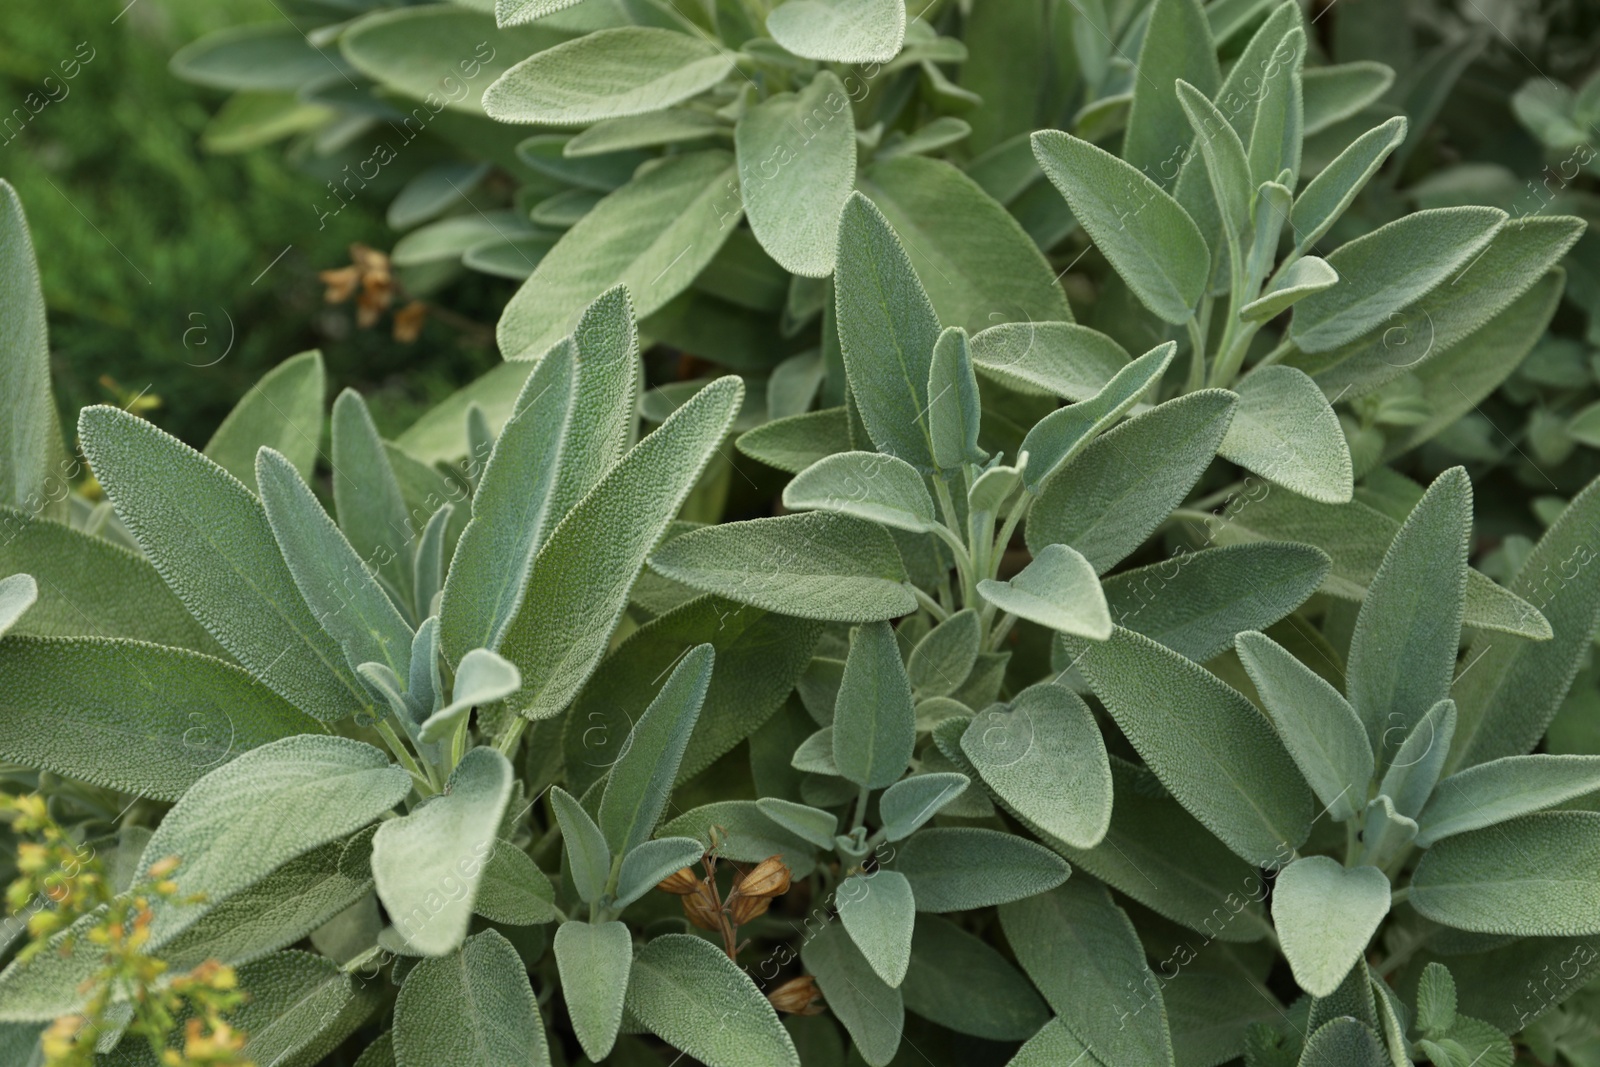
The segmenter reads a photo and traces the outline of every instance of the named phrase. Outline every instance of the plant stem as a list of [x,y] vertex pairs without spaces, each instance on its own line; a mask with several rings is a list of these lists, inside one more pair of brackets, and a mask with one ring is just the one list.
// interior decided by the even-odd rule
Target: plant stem
[[919,588],[913,587],[913,591],[920,605],[932,615],[936,621],[943,622],[949,617],[949,613],[935,600]]
[[851,829],[857,829],[863,827],[868,803],[870,790],[864,786],[860,789]]
[[518,714],[514,719],[511,726],[495,745],[496,749],[509,758],[515,750],[529,720]]
[[411,775],[421,795],[428,796],[438,792],[438,784],[434,781],[431,766],[426,774],[412,756],[407,746],[396,733],[387,718],[377,720],[376,729],[396,759]]

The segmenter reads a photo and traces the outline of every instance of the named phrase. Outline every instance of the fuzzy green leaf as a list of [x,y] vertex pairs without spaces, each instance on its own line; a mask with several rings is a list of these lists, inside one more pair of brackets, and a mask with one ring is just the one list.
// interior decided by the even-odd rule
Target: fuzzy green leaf
[[928,421],[934,464],[941,470],[958,470],[966,463],[983,463],[988,455],[978,446],[981,418],[981,403],[965,330],[953,326],[943,331],[934,349],[928,389],[929,399]]
[[1501,823],[1508,819],[1549,808],[1600,790],[1600,756],[1537,754],[1505,757],[1465,769],[1439,782],[1418,819],[1417,845],[1425,848],[1448,836]]
[[1050,1016],[1042,999],[1014,965],[986,941],[971,934],[949,920],[927,914],[919,914],[912,942],[912,963],[901,989],[906,1008],[919,1016],[959,1032],[998,1041],[1019,1041],[1033,1034]]
[[1338,273],[1320,257],[1307,256],[1292,263],[1261,296],[1240,308],[1240,317],[1247,322],[1264,322],[1276,316],[1305,297],[1332,287],[1339,281]]
[[1109,427],[1139,401],[1161,377],[1171,362],[1176,350],[1175,342],[1168,342],[1149,351],[1125,366],[1094,397],[1053,411],[1033,426],[1024,437],[1019,453],[1029,456],[1024,478],[1029,491],[1037,493],[1052,474],[1068,466],[1096,436]]
[[784,507],[794,510],[817,510],[855,517],[915,533],[929,532],[937,523],[933,502],[922,475],[907,462],[882,453],[854,451],[828,456],[802,471],[783,490]]
[[1298,369],[1268,365],[1248,375],[1234,387],[1240,398],[1235,416],[1218,451],[1225,458],[1303,496],[1330,504],[1350,501],[1353,490],[1352,462],[1345,435],[1329,402],[1313,380]]
[[844,64],[880,64],[889,62],[899,53],[906,30],[906,12],[900,0],[788,0],[767,16],[766,26],[773,39],[787,51],[804,58]]
[[1331,996],[1351,969],[1361,961],[1370,938],[1390,909],[1390,884],[1382,871],[1370,866],[1345,867],[1327,856],[1310,856],[1293,861],[1278,874],[1273,893],[1273,920],[1297,983],[1315,997]]
[[408,612],[413,601],[412,545],[414,533],[425,516],[411,516],[402,489],[363,397],[347,388],[335,400],[332,417],[332,481],[338,524],[364,565],[387,582],[403,613]]
[[978,592],[988,602],[1003,610],[1062,633],[1097,640],[1110,636],[1112,623],[1106,600],[1093,566],[1077,551],[1065,545],[1057,544],[1045,547],[1028,566],[1006,583],[985,579],[978,584]]
[[1199,0],[1158,0],[1151,6],[1149,21],[1137,59],[1137,68],[1122,155],[1134,169],[1171,178],[1175,152],[1180,160],[1194,138],[1173,86],[1180,79],[1192,84],[1208,98],[1217,92],[1221,79],[1208,21]]
[[407,975],[395,1003],[393,1043],[397,1067],[434,1067],[443,1063],[467,1067],[549,1067],[551,1062],[542,1020],[523,962],[509,941],[492,929],[470,937],[460,949],[448,956],[422,960]]
[[899,841],[908,837],[964,792],[970,781],[965,774],[950,772],[923,772],[903,779],[888,788],[879,799],[879,811],[885,838],[890,841]]
[[667,837],[644,842],[628,852],[620,869],[615,903],[618,908],[636,901],[671,874],[697,862],[706,849],[697,839]]
[[258,380],[226,416],[202,451],[205,455],[253,490],[256,486],[256,460],[259,447],[268,446],[285,456],[302,477],[311,477],[320,450],[326,383],[321,352],[314,350],[287,359]]
[[1407,119],[1397,116],[1361,135],[1310,181],[1294,201],[1290,218],[1297,249],[1311,248],[1339,218],[1383,162],[1406,137]]
[[954,614],[931,629],[913,648],[907,663],[907,671],[914,690],[919,697],[948,696],[966,680],[975,665],[982,636],[978,613],[969,608]]
[[655,938],[636,956],[627,987],[626,1006],[629,1013],[651,1032],[710,1067],[799,1067],[798,1052],[775,1012],[751,980],[724,952],[696,936],[672,934]]
[[612,862],[611,853],[604,834],[576,799],[558,786],[552,786],[551,791],[552,803],[565,847],[574,888],[582,902],[593,903],[604,893]]
[[878,870],[869,875],[856,874],[849,877],[839,885],[836,894],[839,916],[846,930],[876,975],[891,987],[898,987],[904,979],[910,963],[911,945],[916,910],[909,882],[903,874],[892,870]]
[[904,1023],[904,1005],[901,991],[886,984],[875,972],[841,925],[829,923],[803,943],[801,952],[805,970],[814,975],[831,1011],[851,1036],[859,1053],[870,1067],[887,1067],[900,1045]]
[[616,921],[595,924],[569,919],[556,930],[553,946],[564,998],[573,1027],[586,1056],[595,1062],[603,1062],[611,1052],[623,1020],[624,999],[628,990],[633,958],[632,937],[626,925]]
[[1410,903],[1425,917],[1460,930],[1520,936],[1578,936],[1600,933],[1600,813],[1572,811],[1530,814],[1439,841],[1426,851],[1412,876]]
[[1368,1027],[1351,1017],[1340,1017],[1331,1020],[1312,1033],[1298,1062],[1300,1067],[1391,1067],[1377,1037]]
[[1069,322],[1000,323],[973,335],[969,343],[971,358],[976,368],[1016,390],[1026,393],[1052,395],[1074,401],[1083,401],[1097,394],[1130,360],[1128,353],[1115,340],[1096,330]]
[[893,867],[909,879],[919,912],[947,912],[969,910],[1021,899],[1051,889],[1066,880],[1071,870],[1065,861],[1046,848],[1018,836],[985,828],[926,828],[907,839],[898,849]]
[[840,774],[864,788],[883,789],[900,779],[910,761],[915,740],[915,714],[911,688],[892,628],[885,622],[863,624],[853,632],[837,700],[833,723],[834,756]]

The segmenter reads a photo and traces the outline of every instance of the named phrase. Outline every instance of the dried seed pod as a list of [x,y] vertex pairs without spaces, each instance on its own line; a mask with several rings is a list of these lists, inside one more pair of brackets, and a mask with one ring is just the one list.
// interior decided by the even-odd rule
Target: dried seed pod
[[685,896],[699,892],[702,884],[701,880],[695,873],[693,868],[685,867],[673,873],[659,883],[657,888],[672,895]]
[[753,897],[741,895],[730,895],[729,910],[731,919],[736,926],[745,924],[766,913],[770,906],[772,897]]
[[701,929],[719,931],[723,929],[721,911],[716,902],[708,883],[702,882],[696,891],[683,897],[683,907],[686,916],[692,924]]
[[784,982],[769,993],[767,998],[776,1010],[792,1014],[805,1015],[813,1015],[822,1013],[821,993],[813,977],[808,974]]
[[775,855],[764,860],[753,869],[737,879],[731,895],[737,897],[770,898],[787,893],[791,883],[791,871],[782,861],[781,856]]

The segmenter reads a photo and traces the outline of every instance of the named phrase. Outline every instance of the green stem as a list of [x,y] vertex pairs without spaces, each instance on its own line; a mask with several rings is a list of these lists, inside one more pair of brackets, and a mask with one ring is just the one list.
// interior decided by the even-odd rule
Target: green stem
[[1007,611],[1001,618],[999,622],[992,630],[989,635],[988,651],[993,651],[997,650],[1017,620],[1017,616]]
[[1193,392],[1203,387],[1205,378],[1205,343],[1203,330],[1196,318],[1190,318],[1186,324],[1191,345],[1191,361],[1184,392]]
[[852,824],[853,830],[864,826],[870,791],[867,787],[862,786],[859,793]]
[[496,749],[509,758],[513,754],[528,723],[527,719],[519,714],[514,718],[511,726],[495,745]]
[[943,622],[949,617],[949,613],[935,600],[919,588],[913,587],[913,592],[921,606],[939,622]]
[[412,756],[407,746],[395,732],[387,717],[377,720],[376,729],[398,762],[410,773],[420,792],[424,797],[438,792],[438,784],[434,781],[431,767],[426,774]]

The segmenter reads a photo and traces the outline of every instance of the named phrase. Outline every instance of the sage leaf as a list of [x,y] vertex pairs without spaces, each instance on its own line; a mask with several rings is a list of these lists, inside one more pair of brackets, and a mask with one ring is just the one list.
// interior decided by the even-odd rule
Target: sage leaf
[[238,968],[239,985],[252,991],[249,999],[230,1018],[247,1037],[238,1055],[250,1057],[249,1062],[276,1063],[317,1063],[330,1054],[373,1014],[381,998],[375,989],[367,989],[329,959],[306,952],[279,952]]
[[915,533],[932,531],[937,523],[933,502],[922,475],[907,462],[882,453],[853,451],[828,456],[802,471],[784,488],[783,505],[794,510],[817,510],[859,518]]
[[250,488],[256,489],[256,463],[258,450],[265,445],[281,453],[304,479],[310,477],[320,452],[326,384],[326,377],[321,352],[312,350],[283,361],[254,384],[227,415],[202,450],[205,455]]
[[912,936],[916,913],[910,885],[904,875],[892,870],[879,870],[869,875],[853,874],[840,884],[836,892],[839,917],[849,935],[879,978],[892,987],[898,987],[904,979],[910,963]]
[[196,653],[140,642],[102,638],[39,638],[13,636],[6,640],[0,674],[0,756],[107,788],[174,802],[211,770],[243,753],[294,735],[318,733],[323,727],[237,667]]
[[1110,1067],[1175,1063],[1159,982],[1155,978],[1130,920],[1112,901],[1105,887],[1087,878],[1075,878],[1045,893],[1001,906],[1001,924],[1019,962],[1054,1011],[1060,1024],[1094,1053],[1096,1060]]
[[711,645],[699,645],[684,656],[631,733],[621,757],[612,765],[600,805],[598,821],[612,854],[625,856],[649,838],[666,806],[683,754],[709,688],[715,655]]
[[1425,848],[1449,836],[1503,822],[1508,819],[1555,806],[1600,790],[1600,756],[1534,754],[1504,757],[1466,769],[1439,782],[1417,820],[1419,825],[1417,844]]
[[[1232,247],[1237,246],[1249,231],[1251,202],[1257,182],[1252,180],[1251,165],[1239,134],[1203,92],[1180,78],[1175,83],[1177,100],[1192,129],[1202,157],[1215,201],[1219,208],[1224,228]],[[1269,180],[1278,173],[1276,168],[1263,180]],[[1263,113],[1258,106],[1257,117]]]
[[803,618],[865,623],[914,613],[918,606],[897,547],[884,529],[862,520],[822,512],[722,524],[687,533],[663,545],[650,559],[651,568],[663,576],[735,601]]
[[925,772],[906,777],[888,788],[879,799],[879,811],[885,838],[891,842],[907,838],[963,793],[971,780],[964,774],[949,772]]
[[1092,564],[1075,550],[1063,544],[1046,546],[1022,571],[1006,582],[985,579],[978,584],[978,592],[987,602],[1001,609],[1059,632],[1101,641],[1111,635],[1112,622],[1104,594]]
[[496,923],[517,926],[544,924],[558,917],[554,907],[554,888],[547,877],[521,849],[503,840],[496,842],[480,878],[474,912]]
[[1524,936],[1584,936],[1600,931],[1600,814],[1584,811],[1534,813],[1444,839],[1427,849],[1413,874],[1409,901],[1421,915],[1447,926],[1484,933]]
[[1070,322],[1029,322],[1025,323],[1003,323],[974,334],[969,341],[970,358],[977,369],[1016,390],[1036,394],[1053,395],[1073,401],[1084,401],[1100,392],[1130,360],[1128,353],[1113,339],[1096,330]]
[[1344,1016],[1329,1021],[1312,1033],[1299,1060],[1300,1067],[1390,1067],[1383,1049],[1375,1033],[1355,1018]]
[[5,635],[38,599],[38,584],[30,574],[18,573],[0,580],[0,637]]
[[1240,398],[1232,423],[1218,450],[1218,454],[1294,492],[1325,503],[1344,503],[1353,497],[1353,465],[1346,437],[1331,405],[1311,377],[1294,368],[1276,365],[1257,369],[1234,386]]
[[1001,1041],[1019,1041],[1031,1035],[1050,1018],[1047,1007],[1024,976],[991,945],[948,920],[923,913],[917,916],[911,951],[912,964],[900,989],[906,1009],[920,1016],[961,1033]]
[[1112,817],[1113,780],[1105,747],[1091,711],[1077,695],[1057,684],[1039,683],[1024,690],[1009,705],[992,707],[974,718],[961,737],[961,748],[985,783],[1007,807],[1050,836],[1077,848],[1092,848],[1105,837]]
[[829,923],[806,940],[801,949],[801,957],[807,971],[814,975],[831,1011],[845,1027],[862,1058],[871,1067],[887,1067],[900,1045],[904,1023],[904,1003],[900,990],[890,986],[879,977],[841,925]]
[[1297,250],[1309,249],[1326,234],[1385,160],[1406,137],[1407,119],[1397,116],[1359,136],[1309,182],[1294,201],[1290,218]]
[[1029,490],[1037,494],[1050,475],[1065,467],[1101,432],[1110,426],[1138,402],[1160,378],[1170,364],[1176,350],[1175,343],[1169,342],[1153,349],[1126,365],[1095,396],[1052,412],[1033,426],[1023,439],[1019,452],[1029,455],[1023,478]]
[[977,660],[982,636],[978,613],[969,608],[954,614],[935,626],[914,646],[907,662],[907,671],[914,690],[920,698],[949,696],[966,680]]
[[940,330],[938,319],[904,249],[881,210],[861,193],[853,193],[846,201],[841,216],[834,288],[837,305],[837,326],[844,365],[863,423],[879,449],[920,469],[932,469],[933,460],[926,416],[928,406],[927,385]]
[[291,859],[335,839],[344,838],[398,804],[411,791],[411,778],[374,746],[335,736],[303,735],[275,741],[245,753],[209,772],[191,787],[160,823],[141,859],[138,875],[143,878],[154,863],[173,854],[181,860],[172,877],[183,896],[205,893],[204,903],[157,910],[151,940],[165,939],[193,923],[206,910],[252,884]]
[[958,470],[966,463],[983,463],[989,456],[978,445],[981,416],[980,398],[965,331],[958,327],[952,327],[942,332],[934,349],[928,388],[929,401],[928,422],[934,465],[941,470]]
[[418,731],[419,738],[425,742],[441,742],[459,729],[472,708],[487,706],[516,692],[521,686],[521,675],[515,666],[495,653],[478,647],[469,651],[461,658],[456,670],[451,701],[423,721]]
[[396,473],[362,396],[347,388],[335,400],[332,417],[332,480],[338,523],[361,561],[386,582],[402,613],[409,612],[414,599],[411,543],[416,529]]
[[910,882],[918,911],[935,913],[969,910],[1022,899],[1060,885],[1071,872],[1066,862],[1048,849],[1018,836],[987,829],[965,827],[957,828],[926,828],[908,838],[898,849],[893,867]]
[[800,1067],[794,1044],[773,1009],[746,974],[721,951],[697,936],[670,934],[653,939],[636,956],[627,986],[626,1011],[654,1034],[710,1067],[754,1067],[757,1063]]
[[1464,469],[1455,467],[1438,477],[1414,508],[1385,553],[1358,613],[1348,659],[1347,686],[1350,702],[1365,725],[1381,768],[1387,761],[1382,748],[1386,738],[1404,737],[1448,691],[1455,665],[1464,606],[1472,507],[1472,489]]
[[[1173,89],[1176,79],[1191,83],[1208,97],[1217,92],[1221,79],[1207,18],[1198,0],[1160,0],[1150,8],[1149,23],[1136,61],[1140,76],[1135,80],[1122,153],[1132,168],[1148,173],[1154,171],[1168,178],[1173,154],[1187,149],[1194,137]],[[1083,219],[1075,204],[1073,212]]]
[[[1390,797],[1397,813],[1414,821],[1423,809],[1438,780],[1453,738],[1456,722],[1456,709],[1453,701],[1445,699],[1432,707],[1400,744],[1379,786],[1380,793]],[[1393,742],[1386,731],[1386,747]]]
[[1369,941],[1390,908],[1390,885],[1382,871],[1370,866],[1345,867],[1327,856],[1307,856],[1291,862],[1277,875],[1273,896],[1273,920],[1297,984],[1312,996],[1327,997],[1334,992],[1353,966],[1361,962]]
[[894,783],[905,773],[915,741],[915,714],[911,688],[892,629],[884,622],[862,624],[853,631],[835,709],[833,724],[834,759],[840,774],[865,789],[882,789]]
[[393,1044],[397,1067],[420,1067],[448,1063],[471,1067],[507,1067],[512,1064],[549,1067],[551,1061],[542,1020],[524,965],[515,948],[497,931],[488,930],[467,939],[460,949],[448,956],[421,960],[407,975],[395,1002]]
[[[1140,170],[1097,147],[1061,131],[1044,130],[1033,136],[1034,153],[1047,178],[1061,193],[1090,237],[1145,307],[1162,320],[1180,326],[1191,319],[1208,283],[1211,253],[1197,226],[1181,206]],[[1167,0],[1173,7],[1193,0]],[[1187,133],[1173,144],[1187,143]]]
[[802,804],[774,797],[764,797],[757,800],[756,804],[760,811],[775,823],[819,848],[832,850],[838,831],[838,819],[832,813]]
[[671,30],[642,26],[628,26],[595,31],[535,54],[510,68],[484,91],[482,105],[488,116],[502,122],[574,125],[661,110],[701,93],[720,82],[733,68],[733,55],[707,41]]
[[522,671],[523,689],[509,699],[513,707],[531,719],[549,718],[567,707],[603,657],[637,573],[726,434],[742,399],[742,383],[729,375],[705,387],[637,445],[567,514],[534,559],[523,603],[506,632],[501,652]]
[[815,868],[815,848],[802,837],[784,828],[765,815],[755,800],[734,800],[712,803],[698,807],[663,824],[658,831],[662,836],[691,837],[701,842],[708,851],[715,845],[721,858],[735,863],[758,863],[774,854],[781,855],[795,878],[803,878]]
[[[855,183],[856,159],[855,123],[848,94],[835,73],[824,70],[798,93],[773,95],[745,112],[734,131],[741,195],[750,227],[762,246],[786,271],[808,277],[826,277],[834,270],[840,213]],[[803,138],[795,136],[802,118],[805,122]]]
[[1341,283],[1297,302],[1289,332],[1296,345],[1305,352],[1326,352],[1365,334],[1454,275],[1484,249],[1506,221],[1505,213],[1489,207],[1460,207],[1417,211],[1341,246],[1327,257],[1328,265],[1340,275]]
[[906,13],[903,5],[896,0],[786,0],[767,16],[766,26],[773,39],[787,51],[804,58],[844,64],[883,64],[893,59],[900,51],[906,28]]
[[402,677],[409,675],[411,646],[414,634],[394,604],[287,458],[264,445],[256,459],[256,480],[268,521],[294,582],[325,632],[336,638],[352,668],[367,662],[380,662]]
[[738,451],[778,470],[796,474],[825,456],[852,449],[845,408],[839,407],[789,416],[774,420],[740,435],[737,441]]
[[1308,137],[1360,112],[1370,104],[1383,97],[1395,80],[1395,71],[1382,63],[1367,60],[1314,67],[1303,74],[1305,99],[1305,133]]
[[1259,632],[1239,633],[1236,650],[1284,744],[1323,805],[1336,822],[1355,818],[1364,806],[1376,763],[1363,722],[1339,692],[1280,645]]
[[321,629],[300,594],[278,548],[262,506],[245,487],[208,460],[144,420],[112,407],[86,407],[79,416],[79,435],[95,473],[117,506],[117,512],[180,601],[248,671],[291,703],[322,721],[337,721],[371,704],[333,639]]
[[1332,287],[1339,281],[1339,275],[1326,261],[1316,256],[1306,256],[1290,264],[1273,282],[1263,294],[1240,308],[1240,318],[1247,322],[1265,322],[1291,307],[1301,299]]
[[450,775],[443,794],[405,816],[382,823],[373,841],[372,868],[378,894],[395,928],[412,948],[426,956],[443,956],[459,948],[466,935],[481,877],[495,844],[497,832],[513,787],[513,770],[504,756],[490,747],[470,750]]
[[1028,545],[1036,554],[1052,543],[1068,544],[1087,559],[1101,575],[1134,551],[1171,514],[1211,462],[1231,420],[1238,398],[1224,390],[1203,390],[1167,402],[1130,419],[1091,442],[1077,459],[1043,487],[1024,528]]
[[553,948],[570,1019],[584,1053],[594,1062],[603,1062],[611,1052],[623,1020],[624,999],[627,994],[633,959],[632,937],[626,925],[616,921],[592,924],[574,919],[561,924],[554,937]]
[[1243,858],[1266,867],[1286,849],[1298,848],[1309,833],[1312,816],[1311,793],[1288,752],[1270,724],[1245,698],[1203,668],[1143,636],[1118,627],[1106,642],[1086,645],[1077,664],[1124,734],[1175,798]]
[[566,850],[574,887],[582,901],[592,904],[604,893],[612,865],[611,852],[604,834],[576,799],[556,785],[551,787],[552,804]]

